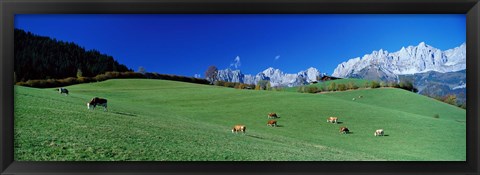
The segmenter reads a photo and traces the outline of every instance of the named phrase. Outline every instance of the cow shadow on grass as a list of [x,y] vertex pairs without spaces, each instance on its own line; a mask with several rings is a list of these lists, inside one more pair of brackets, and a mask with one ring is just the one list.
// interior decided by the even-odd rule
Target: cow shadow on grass
[[336,122],[336,124],[341,124],[345,122],[343,122]]
[[130,116],[134,117],[138,115],[128,113],[118,112],[112,112],[112,113],[121,115]]
[[260,136],[252,135],[246,135],[246,136],[259,139],[265,139],[261,137]]

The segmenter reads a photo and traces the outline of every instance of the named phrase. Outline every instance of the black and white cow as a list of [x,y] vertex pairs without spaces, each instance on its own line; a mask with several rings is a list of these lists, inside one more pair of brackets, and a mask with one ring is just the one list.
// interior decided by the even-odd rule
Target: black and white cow
[[95,97],[88,103],[87,104],[88,109],[90,109],[94,110],[97,105],[99,106],[103,106],[104,107],[104,111],[107,111],[107,100],[102,98],[96,97]]
[[58,90],[60,94],[63,94],[68,95],[69,92],[68,91],[66,88],[59,88]]
[[374,136],[384,136],[384,130],[382,129],[377,129],[374,134]]

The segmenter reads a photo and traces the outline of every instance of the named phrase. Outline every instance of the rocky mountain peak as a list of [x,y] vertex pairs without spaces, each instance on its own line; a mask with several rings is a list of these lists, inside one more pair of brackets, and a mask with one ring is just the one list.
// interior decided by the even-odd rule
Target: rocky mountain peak
[[[458,71],[466,68],[466,63],[465,58],[466,48],[464,43],[458,47],[444,51],[442,51],[429,45],[424,42],[422,42],[415,46],[402,47],[399,51],[390,53],[382,49],[378,51],[373,51],[372,54],[367,54],[361,58],[359,57],[348,60],[339,64],[332,75],[338,77],[365,77],[366,75],[362,75],[368,72],[370,74],[376,72],[380,75],[384,75],[387,79],[396,79],[397,75],[403,75],[427,72],[430,71],[436,71],[441,73]],[[373,70],[368,71],[365,69],[370,69],[373,67],[379,70],[371,71]],[[374,75],[368,75],[370,77],[374,77]],[[386,72],[383,70],[389,70]]]
[[283,86],[290,87],[304,85],[311,82],[316,81],[317,77],[323,75],[318,69],[311,67],[307,69],[294,74],[289,73],[285,73],[279,69],[277,69],[270,67],[255,75],[248,75],[242,74],[240,70],[232,70],[228,68],[223,70],[218,70],[218,76],[219,80],[230,82],[237,82],[251,84],[256,84],[260,80],[269,80],[272,87],[276,87]]

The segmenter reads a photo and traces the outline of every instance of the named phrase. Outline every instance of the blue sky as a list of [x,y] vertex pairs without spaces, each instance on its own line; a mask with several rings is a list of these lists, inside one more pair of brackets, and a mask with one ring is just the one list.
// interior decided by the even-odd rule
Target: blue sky
[[153,72],[191,76],[199,74],[203,77],[208,66],[214,65],[221,69],[229,68],[239,69],[248,74],[255,74],[269,67],[278,68],[287,73],[295,73],[313,66],[324,73],[331,74],[338,64],[351,58],[360,57],[375,50],[383,49],[392,52],[398,51],[402,46],[417,45],[421,42],[425,42],[429,45],[444,50],[458,46],[466,41],[466,29],[465,14],[415,15],[368,15],[288,14],[261,15],[257,14],[241,15],[230,14],[212,15],[163,14],[153,15],[36,15],[15,15],[15,27],[40,35],[75,43],[87,49],[95,49],[112,56],[121,63],[135,70],[142,66],[149,72]]

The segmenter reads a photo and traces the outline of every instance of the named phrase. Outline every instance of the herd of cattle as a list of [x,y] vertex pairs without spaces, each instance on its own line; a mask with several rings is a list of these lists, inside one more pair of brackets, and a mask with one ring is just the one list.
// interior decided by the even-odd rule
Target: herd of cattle
[[[241,132],[245,134],[246,128],[246,126],[244,125],[235,125],[232,130],[232,133],[236,133]],[[338,117],[330,117],[326,119],[328,123],[333,123],[338,124]],[[347,127],[341,126],[339,132],[342,134],[348,134],[350,131]],[[384,136],[384,130],[382,129],[378,129],[374,132],[374,136]],[[277,126],[277,121],[275,120],[270,120],[267,122],[267,126],[271,126],[273,127]],[[269,120],[271,118],[278,118],[277,114],[275,113],[269,113],[268,116]]]
[[[107,111],[107,99],[100,98],[98,97],[93,97],[87,104],[87,109],[91,109],[94,110],[96,106],[100,106],[104,107],[104,111]],[[232,133],[236,133],[240,132],[244,134],[245,134],[246,130],[246,126],[238,124],[239,125],[235,125],[232,129]],[[327,120],[328,123],[333,123],[338,124],[338,117],[328,117]],[[350,131],[347,127],[341,126],[339,132],[342,134],[348,134]],[[384,136],[384,130],[382,129],[378,129],[374,132],[374,136]],[[277,114],[273,112],[272,112],[267,115],[267,119],[274,119],[279,118]],[[267,122],[267,126],[276,127],[277,125],[277,121],[275,120],[269,120]],[[69,91],[65,88],[59,88],[58,90],[60,94],[63,94],[68,95]],[[358,98],[363,98],[363,96],[359,96]],[[352,100],[356,100],[354,97]]]
[[[236,133],[240,132],[245,133],[246,127],[245,125],[235,125],[232,129],[232,133]],[[275,120],[268,120],[267,122],[267,126],[276,127],[277,125],[277,121]],[[279,118],[276,113],[269,113],[267,117],[269,119]]]
[[[232,133],[236,133],[241,132],[245,134],[246,128],[246,126],[244,125],[235,125],[232,130]],[[330,123],[339,124],[338,119],[338,117],[328,117],[327,119],[327,123]],[[339,132],[342,134],[346,134],[350,133],[350,131],[347,127],[343,126],[341,128],[340,126]],[[374,132],[374,136],[384,136],[384,130],[382,129],[378,129]],[[267,121],[267,126],[271,126],[273,127],[277,126],[277,121],[275,120],[271,120]],[[268,119],[277,118],[278,118],[277,114],[272,112],[267,115]],[[359,96],[358,98],[363,98],[363,96]],[[356,100],[356,98],[351,99],[354,100]]]

